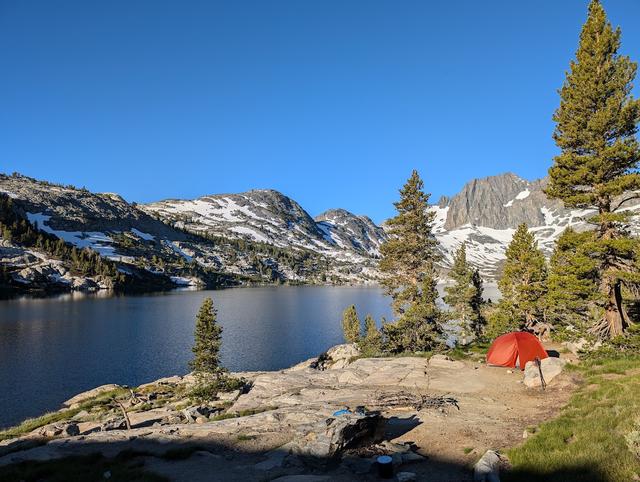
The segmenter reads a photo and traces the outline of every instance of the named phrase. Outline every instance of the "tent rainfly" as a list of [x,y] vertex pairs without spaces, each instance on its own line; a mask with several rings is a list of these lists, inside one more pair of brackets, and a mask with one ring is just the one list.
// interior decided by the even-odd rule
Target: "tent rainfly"
[[487,364],[513,368],[517,366],[523,371],[527,362],[535,360],[535,358],[543,359],[548,357],[548,354],[538,339],[532,334],[525,332],[512,332],[500,336],[494,340],[487,353]]

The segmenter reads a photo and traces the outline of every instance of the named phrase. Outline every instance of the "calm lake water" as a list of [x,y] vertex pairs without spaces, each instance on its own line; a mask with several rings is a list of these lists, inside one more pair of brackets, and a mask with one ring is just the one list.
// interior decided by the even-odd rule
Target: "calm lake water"
[[331,346],[342,342],[340,319],[345,306],[355,304],[362,318],[369,312],[379,320],[382,316],[391,318],[389,301],[378,287],[258,287],[210,291],[182,291],[142,296],[66,295],[55,298],[0,300],[0,428],[59,407],[62,402],[79,392],[107,383],[136,385],[169,375],[186,373],[191,355],[195,315],[203,299],[211,295],[218,310],[218,319],[223,328],[222,358],[224,365],[232,371],[280,369],[319,354]]

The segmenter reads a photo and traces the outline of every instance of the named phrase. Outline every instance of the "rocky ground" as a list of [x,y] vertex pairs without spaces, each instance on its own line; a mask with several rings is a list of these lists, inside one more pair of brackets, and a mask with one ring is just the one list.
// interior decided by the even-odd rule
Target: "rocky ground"
[[[543,392],[532,370],[526,376],[520,371],[486,366],[481,359],[456,361],[444,356],[358,359],[355,347],[341,344],[319,360],[310,360],[283,371],[235,374],[251,382],[245,390],[218,394],[216,401],[198,404],[186,395],[195,381],[192,376],[166,378],[130,390],[112,384],[78,395],[64,404],[70,418],[41,427],[25,435],[0,442],[0,468],[23,461],[48,460],[99,452],[109,458],[125,452],[146,470],[176,481],[233,480],[278,480],[282,481],[377,480],[375,458],[383,453],[392,456],[397,480],[472,481],[472,466],[486,450],[506,448],[519,443],[531,427],[553,415],[565,404],[575,384],[569,373],[560,373],[563,361],[551,360],[543,368],[548,387]],[[131,428],[127,430],[126,412]]]

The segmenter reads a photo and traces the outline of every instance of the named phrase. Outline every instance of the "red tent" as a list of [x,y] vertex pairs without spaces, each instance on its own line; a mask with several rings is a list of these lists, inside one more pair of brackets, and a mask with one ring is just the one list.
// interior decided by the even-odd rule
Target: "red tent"
[[488,351],[487,356],[487,363],[493,365],[508,367],[515,367],[517,363],[522,371],[524,370],[526,363],[536,358],[543,359],[548,357],[547,353],[540,342],[534,335],[524,332],[512,332],[503,335],[495,339]]

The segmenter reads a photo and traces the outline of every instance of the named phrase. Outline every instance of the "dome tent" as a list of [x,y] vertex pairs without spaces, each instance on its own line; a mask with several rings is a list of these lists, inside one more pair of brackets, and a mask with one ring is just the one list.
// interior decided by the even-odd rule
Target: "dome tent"
[[538,339],[532,334],[525,332],[512,332],[500,336],[494,340],[487,353],[487,364],[513,368],[519,365],[520,369],[524,370],[527,362],[535,360],[535,358],[543,359],[548,357],[548,354]]

